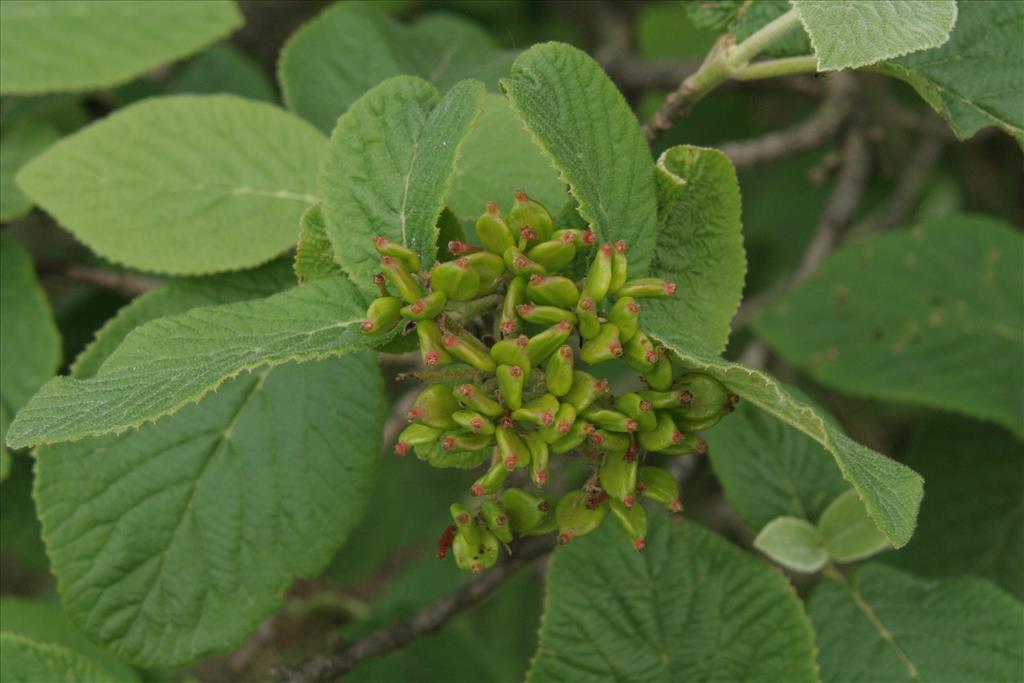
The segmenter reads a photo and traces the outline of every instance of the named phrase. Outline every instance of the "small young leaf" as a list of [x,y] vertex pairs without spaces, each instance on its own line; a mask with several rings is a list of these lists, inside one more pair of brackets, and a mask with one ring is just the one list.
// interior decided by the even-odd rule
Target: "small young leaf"
[[822,539],[816,527],[806,520],[793,517],[778,517],[766,525],[754,540],[754,547],[776,562],[794,571],[805,573],[813,573],[819,571],[829,559],[822,545]]
[[1024,238],[999,221],[981,217],[953,216],[929,220],[912,230],[883,235],[836,252],[823,265],[816,276],[782,298],[755,321],[755,328],[772,348],[828,386],[859,395],[949,409],[997,422],[1024,436],[1020,410],[1024,402],[1024,309],[1020,304],[1020,284],[1024,279]]
[[863,504],[854,490],[849,490],[831,502],[817,523],[828,557],[838,562],[844,563],[865,559],[891,546],[886,538],[868,516]]
[[489,34],[461,17],[430,13],[409,27],[370,7],[356,7],[349,3],[337,3],[297,30],[281,50],[278,66],[278,76],[287,106],[328,134],[337,120],[359,97],[386,79],[400,75],[414,75],[428,80],[443,92],[465,77],[480,80],[491,90],[496,90],[498,79],[507,74],[515,54],[497,47]]
[[335,260],[332,245],[327,235],[325,223],[320,203],[312,206],[304,213],[300,222],[299,240],[294,261],[294,271],[300,283],[343,275],[341,269]]
[[604,241],[624,240],[629,244],[630,277],[644,276],[654,252],[656,233],[656,202],[654,176],[649,150],[635,116],[619,91],[598,64],[584,52],[565,44],[545,43],[532,47],[516,59],[511,76],[500,83],[513,109],[555,166],[579,204],[578,212]]
[[[784,577],[699,525],[684,520],[679,526],[668,522],[663,514],[650,512],[646,551],[637,554],[618,525],[607,519],[599,530],[556,550],[549,570],[545,611],[541,624],[540,641],[527,681],[533,683],[552,681],[691,681],[734,680],[794,683],[817,680],[812,633],[799,601]],[[729,657],[721,656],[727,644]]]
[[273,106],[232,96],[180,96],[149,99],[121,110],[60,141],[25,166],[17,176],[18,185],[32,199],[101,256],[137,269],[176,274],[201,274],[250,267],[265,262],[295,244],[297,222],[307,206],[315,202],[315,172],[326,143],[322,135],[306,122]]
[[3,95],[89,90],[118,85],[166,62],[186,56],[231,33],[243,23],[242,15],[231,0],[205,0],[201,2],[183,2],[179,0],[108,2],[93,0],[62,0],[58,3],[35,0],[4,0],[0,5],[0,90]]
[[1005,683],[1019,682],[1024,651],[1024,606],[986,580],[966,577],[937,581],[922,579],[872,562],[859,568],[847,577],[835,576],[818,584],[806,605],[815,627],[823,683],[860,683],[930,681],[981,681]]
[[[752,3],[745,0],[702,0],[698,2],[687,2],[686,6],[691,19],[697,26],[722,33],[727,32],[733,35],[736,42],[741,42],[770,22],[792,9],[788,0],[758,0]],[[810,54],[812,50],[808,35],[803,31],[796,30],[788,33],[766,47],[762,54],[774,57],[800,56]]]
[[912,52],[938,47],[947,42],[957,18],[957,5],[953,0],[790,0],[811,40],[820,71],[861,67]]
[[372,237],[381,235],[417,250],[424,268],[429,268],[436,258],[437,221],[452,183],[461,148],[472,129],[483,107],[484,87],[477,81],[461,81],[442,98],[434,86],[417,77],[399,76],[383,82],[353,104],[339,120],[320,168],[319,183],[323,214],[337,261],[357,285],[372,291],[372,275],[379,270],[379,255],[372,245]]
[[55,128],[47,124],[26,120],[4,134],[0,142],[0,221],[7,222],[20,217],[28,212],[32,205],[30,201],[15,185],[14,177],[22,166],[58,139],[59,133]]
[[64,647],[37,642],[13,633],[0,632],[0,680],[15,682],[28,682],[59,681],[63,683],[114,683],[114,679],[92,661]]

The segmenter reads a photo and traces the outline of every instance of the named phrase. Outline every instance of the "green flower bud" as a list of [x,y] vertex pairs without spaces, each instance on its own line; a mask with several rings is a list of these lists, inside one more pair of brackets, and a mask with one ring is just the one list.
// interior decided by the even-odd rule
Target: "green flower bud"
[[531,479],[536,486],[542,487],[546,484],[550,477],[549,462],[549,451],[548,444],[535,432],[524,433],[522,437],[530,451]]
[[496,430],[495,436],[498,446],[499,454],[506,469],[510,470],[527,467],[530,463],[530,451],[520,436],[514,432],[511,428],[499,425]]
[[596,378],[588,373],[578,370],[573,371],[573,383],[568,393],[561,398],[562,402],[572,404],[579,414],[588,408],[595,400],[606,393],[610,389],[607,380]]
[[583,344],[580,351],[580,359],[589,365],[594,365],[621,357],[623,353],[623,346],[620,342],[618,327],[610,322],[601,325],[599,333],[591,339],[587,339]]
[[647,390],[640,392],[641,398],[650,402],[653,407],[657,410],[666,410],[677,409],[687,404],[691,401],[691,396],[688,391],[684,390],[663,391]]
[[533,275],[528,281],[526,295],[529,300],[537,304],[548,305],[562,308],[571,309],[575,307],[579,298],[579,291],[575,283],[567,277],[552,275],[547,276]]
[[408,426],[400,433],[394,449],[395,453],[400,456],[406,456],[411,448],[422,445],[427,445],[436,442],[440,437],[444,431],[442,428],[431,427],[426,425],[413,423]]
[[450,507],[450,514],[458,530],[465,538],[470,543],[479,543],[482,539],[481,531],[476,522],[472,514],[462,505],[458,503],[453,503]]
[[630,392],[617,397],[615,405],[617,410],[635,420],[639,431],[650,431],[656,427],[657,419],[653,406],[650,401],[645,400],[638,393]]
[[496,363],[503,365],[516,365],[528,370],[531,366],[528,355],[526,351],[529,339],[526,335],[519,335],[518,337],[504,339],[497,342],[491,347],[490,354]]
[[474,482],[470,489],[472,495],[477,496],[481,496],[498,491],[509,477],[512,472],[505,467],[504,463],[500,457],[496,457],[487,471],[479,478]]
[[506,249],[503,255],[503,260],[509,271],[518,276],[543,275],[547,270],[540,264],[531,259],[518,248],[514,246]]
[[667,455],[688,455],[696,453],[702,454],[707,453],[708,447],[706,442],[696,435],[686,434],[681,441],[672,445],[662,449],[660,452]]
[[539,203],[530,199],[523,190],[518,190],[515,194],[515,203],[509,213],[509,225],[513,233],[517,233],[524,227],[532,229],[538,241],[545,241],[550,239],[554,229],[553,221],[548,211]]
[[517,533],[526,533],[536,528],[551,512],[551,506],[546,499],[540,496],[532,495],[518,488],[509,488],[499,496],[499,500],[509,518],[510,527]]
[[468,301],[476,297],[481,285],[480,276],[470,265],[468,258],[464,256],[452,261],[437,263],[431,271],[431,289],[445,293],[450,301]]
[[418,395],[412,407],[407,413],[408,421],[441,429],[456,429],[458,425],[451,416],[460,408],[452,395],[450,388],[439,384],[428,386]]
[[513,412],[522,407],[522,398],[526,376],[526,371],[519,365],[498,365],[496,371],[496,377],[503,401]]
[[454,396],[460,404],[470,409],[490,417],[497,417],[504,414],[504,409],[502,405],[485,394],[483,390],[471,384],[462,384],[455,387],[453,392]]
[[400,319],[400,312],[402,304],[401,300],[395,297],[386,296],[374,299],[368,308],[366,315],[366,319],[362,322],[360,327],[363,334],[374,336],[384,334],[392,330]]
[[637,437],[640,444],[643,448],[651,452],[661,452],[685,442],[685,436],[678,429],[668,412],[664,411],[657,411],[658,420],[655,429],[647,432],[639,432]]
[[659,353],[655,348],[653,342],[647,334],[638,330],[624,345],[624,359],[629,366],[638,372],[645,373],[654,369],[659,357]]
[[600,332],[601,323],[598,317],[596,304],[593,298],[585,292],[578,301],[576,308],[577,322],[581,337],[585,340],[591,339],[597,336]]
[[617,432],[621,432],[628,433],[636,431],[638,427],[637,421],[620,411],[591,407],[579,414],[585,419],[599,428]]
[[558,538],[559,543],[566,544],[577,538],[597,529],[607,513],[607,506],[603,502],[592,508],[588,505],[589,497],[587,493],[579,491],[570,491],[561,498],[556,506],[555,513],[559,531]]
[[488,435],[493,434],[495,430],[493,422],[486,417],[475,411],[467,410],[460,410],[453,413],[452,417],[457,424],[475,434]]
[[548,391],[556,397],[560,397],[566,395],[572,387],[573,379],[574,355],[572,347],[563,344],[557,351],[549,356],[545,368],[545,379]]
[[417,301],[423,297],[422,289],[416,281],[399,260],[391,256],[383,256],[380,260],[382,271],[387,281],[396,289],[403,300],[409,303]]
[[531,366],[538,365],[565,343],[573,328],[569,321],[562,321],[540,332],[529,339],[526,350]]
[[498,558],[500,547],[497,537],[489,531],[481,530],[481,541],[476,544],[471,543],[465,538],[460,528],[453,542],[452,549],[456,564],[460,569],[472,571],[475,575],[494,565]]
[[512,531],[510,527],[508,516],[502,506],[496,501],[492,499],[487,499],[481,505],[480,512],[488,530],[492,533],[501,541],[506,544],[512,542]]
[[453,362],[452,356],[445,350],[443,342],[443,334],[438,325],[430,320],[421,320],[416,324],[416,328],[422,359],[425,365],[432,367],[442,366]]
[[624,344],[630,341],[638,330],[638,321],[640,308],[635,299],[631,297],[624,297],[618,299],[608,312],[608,321],[618,326],[620,331],[620,341]]
[[576,254],[575,235],[567,234],[560,239],[553,239],[539,243],[527,251],[528,257],[548,270],[552,272],[561,270],[570,264],[574,259]]
[[520,317],[531,323],[547,325],[551,325],[563,321],[568,321],[574,325],[576,322],[576,316],[572,311],[552,306],[547,306],[524,303],[517,306],[516,310]]
[[493,202],[487,202],[485,212],[476,220],[475,229],[481,244],[489,251],[499,255],[503,254],[505,250],[515,244],[512,231],[501,216],[497,205]]
[[738,400],[727,388],[714,378],[706,374],[698,372],[690,372],[680,377],[673,386],[677,391],[686,392],[690,395],[690,400],[683,405],[679,406],[679,413],[691,420],[705,420],[715,416],[720,416],[726,411]]
[[638,467],[638,459],[634,457],[628,460],[625,453],[612,451],[606,454],[599,470],[599,475],[601,486],[608,495],[628,508],[632,508],[636,501],[636,492]]
[[663,391],[670,389],[672,385],[672,363],[665,349],[661,347],[658,359],[652,369],[644,374],[644,378],[652,389]]
[[373,244],[376,250],[383,256],[390,256],[399,259],[410,272],[419,272],[421,269],[421,263],[418,255],[410,248],[394,242],[383,236],[378,236],[373,239]]
[[499,330],[505,337],[510,336],[520,329],[520,323],[517,311],[517,306],[524,302],[527,283],[526,277],[515,277],[510,282],[503,301],[499,322]]
[[442,343],[446,351],[454,357],[466,363],[483,372],[489,373],[495,370],[496,364],[486,346],[471,334],[463,330],[457,334],[447,334],[442,337]]
[[560,402],[553,395],[546,393],[526,403],[520,408],[513,411],[511,416],[514,420],[531,424],[541,427],[553,426]]
[[441,445],[444,450],[449,452],[476,451],[491,447],[494,442],[494,437],[490,434],[481,433],[453,432],[441,438]]
[[646,513],[642,505],[635,505],[629,508],[619,501],[613,498],[609,503],[610,509],[630,539],[633,546],[638,552],[643,551],[646,545],[645,539],[647,531]]
[[627,253],[628,249],[626,243],[622,240],[617,240],[614,244],[614,250],[612,256],[612,274],[608,293],[619,296],[618,292],[627,281],[628,264]]
[[637,477],[636,489],[645,497],[668,508],[671,512],[678,513],[682,511],[682,505],[679,495],[679,487],[677,482],[670,472],[662,468],[650,466],[646,466],[639,469]]
[[602,429],[597,429],[589,437],[591,443],[602,451],[614,453],[625,454],[630,450],[631,441],[629,437],[624,433]]
[[585,293],[593,299],[598,304],[607,296],[612,276],[612,262],[614,249],[611,245],[603,244],[599,249],[588,269],[584,289]]
[[417,320],[432,319],[442,312],[447,302],[447,295],[441,291],[435,291],[423,298],[406,306],[401,309],[401,315],[406,318]]
[[637,298],[666,298],[674,295],[677,289],[675,283],[668,282],[657,278],[648,277],[631,280],[623,284],[615,294],[621,297],[629,296]]
[[593,246],[596,242],[597,234],[591,231],[582,231],[574,229],[564,229],[560,230],[556,230],[552,235],[551,239],[555,240],[562,239],[568,239],[567,235],[572,237],[574,245],[578,248],[588,248]]
[[557,454],[565,453],[578,447],[594,432],[594,426],[582,419],[577,419],[573,424],[568,434],[556,441],[550,444],[550,452]]
[[549,444],[553,444],[568,436],[576,422],[577,414],[575,409],[571,404],[565,403],[560,403],[558,409],[555,414],[553,423],[549,426],[541,427],[539,432],[542,439]]

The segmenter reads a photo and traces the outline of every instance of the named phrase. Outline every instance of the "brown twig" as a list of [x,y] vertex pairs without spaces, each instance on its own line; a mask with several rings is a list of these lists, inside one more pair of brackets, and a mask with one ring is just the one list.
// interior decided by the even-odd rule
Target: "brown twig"
[[39,270],[41,274],[54,276],[73,282],[92,285],[100,288],[112,290],[127,298],[133,298],[159,287],[163,283],[159,280],[131,273],[121,273],[90,266],[78,265],[71,265],[59,270],[40,264]]

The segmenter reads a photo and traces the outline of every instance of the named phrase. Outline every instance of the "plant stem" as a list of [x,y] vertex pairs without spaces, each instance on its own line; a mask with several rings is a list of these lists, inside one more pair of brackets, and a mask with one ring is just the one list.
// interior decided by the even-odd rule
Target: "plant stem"
[[813,55],[767,60],[751,63],[731,74],[734,80],[747,81],[801,73],[812,73],[817,71],[817,58]]

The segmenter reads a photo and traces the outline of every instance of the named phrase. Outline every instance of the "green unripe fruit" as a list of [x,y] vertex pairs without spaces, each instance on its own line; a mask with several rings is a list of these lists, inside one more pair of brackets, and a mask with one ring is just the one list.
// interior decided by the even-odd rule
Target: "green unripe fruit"
[[529,339],[526,335],[520,335],[517,337],[500,340],[491,347],[490,354],[496,363],[503,365],[514,365],[519,366],[525,369],[529,369],[531,365],[527,351]]
[[407,413],[408,421],[441,429],[456,429],[458,425],[451,416],[459,407],[448,387],[441,385],[433,385],[424,389],[416,398],[413,406]]
[[493,372],[497,365],[485,345],[468,332],[463,331],[456,334],[447,334],[442,337],[442,343],[445,350],[454,357],[485,373]]
[[545,368],[545,379],[548,391],[556,397],[560,397],[566,395],[572,387],[574,367],[574,354],[571,346],[562,345],[557,351],[549,356]]
[[499,503],[492,499],[488,499],[483,502],[480,509],[481,515],[489,531],[503,543],[510,543],[512,540],[512,531],[510,527],[508,516]]
[[625,433],[601,429],[597,429],[589,437],[591,443],[596,447],[605,452],[625,454],[630,448],[631,442],[629,436]]
[[639,278],[627,282],[622,285],[616,293],[620,297],[630,296],[637,298],[666,298],[674,295],[677,289],[675,283],[667,282],[657,278]]
[[571,491],[563,496],[556,505],[555,514],[559,530],[558,539],[559,543],[566,544],[577,538],[597,529],[607,513],[607,505],[603,502],[592,508],[588,505],[589,495],[580,491]]
[[552,239],[567,239],[571,237],[576,248],[588,248],[595,245],[597,237],[597,233],[590,231],[582,231],[574,229],[556,230],[552,235]]
[[445,350],[443,342],[443,334],[438,325],[430,320],[422,320],[415,324],[423,363],[431,368],[451,363],[454,358]]
[[575,235],[564,235],[562,239],[553,239],[541,242],[527,251],[528,257],[548,270],[552,272],[561,270],[571,263],[576,256]]
[[624,346],[623,358],[629,366],[638,372],[645,373],[653,369],[659,358],[659,354],[649,336],[641,331],[637,331]]
[[485,394],[480,388],[470,384],[460,384],[453,391],[455,397],[459,403],[468,408],[490,417],[497,417],[504,414],[504,409],[502,405]]
[[736,399],[723,384],[714,378],[706,374],[698,372],[691,372],[680,377],[673,386],[677,391],[688,392],[690,399],[685,405],[680,406],[678,412],[691,420],[705,420],[715,416],[720,416],[735,403]]
[[538,524],[531,530],[524,532],[524,535],[534,536],[547,535],[556,532],[558,527],[554,511],[557,501],[554,497],[543,494],[540,494],[548,511]]
[[577,317],[577,322],[581,337],[585,340],[589,340],[597,336],[600,332],[601,323],[597,313],[597,308],[594,299],[585,292],[578,301],[575,309]]
[[649,431],[655,428],[657,422],[657,418],[651,403],[643,398],[637,393],[633,392],[629,392],[618,397],[615,404],[617,410],[635,420],[639,431]]
[[546,484],[550,477],[549,462],[550,458],[548,444],[540,438],[539,434],[535,432],[530,432],[523,435],[523,439],[527,445],[530,452],[531,479],[536,486],[542,487]]
[[490,434],[466,432],[454,432],[443,437],[440,442],[443,449],[449,452],[476,451],[482,450],[491,447],[494,442],[494,437]]
[[619,331],[617,326],[611,323],[606,323],[601,325],[600,329],[597,335],[583,343],[580,352],[580,358],[589,365],[594,365],[615,359],[623,356],[623,346],[619,339]]
[[467,257],[461,257],[455,260],[436,264],[431,271],[430,281],[432,290],[444,292],[450,301],[468,301],[476,297],[481,285],[479,273],[472,268]]
[[518,190],[515,194],[515,203],[509,213],[509,225],[514,233],[518,233],[523,228],[530,228],[536,236],[536,241],[545,241],[550,239],[554,231],[553,221],[548,211],[539,203],[530,199],[523,190]]
[[708,448],[706,441],[695,435],[686,434],[681,441],[663,449],[660,452],[667,455],[688,455],[698,453],[705,454]]
[[562,321],[529,338],[526,350],[531,366],[538,365],[565,343],[573,328],[569,321]]
[[685,443],[685,437],[678,429],[668,412],[664,411],[657,411],[658,420],[655,429],[647,432],[638,432],[638,440],[641,446],[650,452],[663,452],[670,448]]
[[512,418],[517,421],[524,422],[541,427],[553,426],[560,402],[552,395],[548,393],[531,400],[512,412]]
[[596,378],[588,373],[578,370],[573,371],[573,382],[569,392],[562,397],[562,402],[571,404],[580,413],[587,409],[595,400],[606,393],[610,389],[607,380]]
[[707,430],[716,425],[729,410],[724,410],[718,414],[702,419],[693,419],[689,418],[677,411],[672,412],[673,418],[680,430],[687,434]]
[[486,417],[475,411],[464,410],[460,410],[453,413],[452,417],[457,424],[475,434],[489,435],[494,433],[495,427],[493,423]]
[[634,419],[623,413],[613,410],[592,407],[580,413],[582,417],[599,428],[617,432],[630,433],[636,431],[638,427],[638,423]]
[[629,508],[619,501],[613,498],[609,502],[610,509],[631,541],[633,548],[639,552],[644,550],[646,545],[645,539],[647,531],[646,513],[642,505],[635,505]]
[[582,419],[577,419],[573,424],[568,434],[556,441],[550,444],[550,452],[557,454],[565,453],[578,447],[594,432],[594,426]]
[[418,255],[411,249],[400,244],[394,242],[383,236],[378,236],[373,239],[373,244],[376,250],[383,256],[390,256],[399,259],[406,268],[411,272],[417,272],[421,270],[421,263]]
[[409,303],[417,301],[423,297],[423,292],[419,285],[398,259],[391,256],[383,256],[380,260],[382,271],[387,281],[396,289],[403,300]]
[[501,334],[505,336],[510,336],[520,329],[520,322],[517,311],[517,307],[524,302],[527,283],[526,277],[515,277],[510,282],[504,298],[498,323]]
[[619,240],[614,243],[614,248],[612,256],[612,273],[609,288],[609,294],[618,295],[618,292],[627,281],[628,265],[627,253],[628,249],[626,244],[623,240]]
[[514,432],[511,428],[499,425],[496,430],[495,437],[497,441],[499,454],[506,469],[510,470],[527,467],[530,463],[530,451],[520,436]]
[[677,482],[670,472],[662,468],[650,466],[639,468],[637,479],[636,489],[645,497],[664,506],[674,513],[682,512],[682,505],[679,495],[679,487]]
[[434,318],[442,312],[447,302],[447,295],[442,291],[435,291],[423,298],[406,306],[401,309],[401,315],[406,318],[417,320],[431,319]]
[[516,310],[519,316],[528,322],[537,324],[550,325],[563,321],[567,321],[573,324],[576,322],[576,316],[572,311],[552,306],[537,305],[528,303],[524,303],[517,306]]
[[624,297],[618,299],[608,312],[608,321],[618,326],[620,333],[620,341],[624,344],[630,341],[638,330],[638,324],[640,308],[635,299],[631,297]]
[[464,536],[460,528],[453,542],[452,549],[457,567],[478,574],[494,565],[498,558],[500,546],[497,537],[489,531],[482,529],[480,542],[476,544],[470,543]]
[[450,507],[450,515],[459,531],[468,542],[473,543],[479,543],[482,539],[482,534],[472,514],[462,505],[458,503],[453,503]]
[[436,428],[421,424],[413,423],[408,426],[400,433],[394,449],[395,453],[400,456],[406,456],[410,449],[418,446],[431,444],[437,441],[441,436],[444,431],[442,428]]
[[509,271],[518,276],[543,275],[547,270],[540,264],[532,260],[517,247],[513,246],[506,249],[503,254],[503,260]]
[[467,255],[463,257],[469,263],[469,267],[477,273],[480,279],[481,283],[489,283],[498,279],[506,272],[505,264],[501,256],[485,251],[478,251]]
[[554,444],[570,434],[576,422],[577,414],[575,408],[570,404],[561,402],[555,414],[553,423],[549,426],[542,427],[539,432],[542,439],[549,444]]
[[509,408],[515,411],[522,407],[522,398],[526,377],[526,372],[520,365],[499,365],[496,369],[496,377],[503,401]]
[[552,507],[545,498],[532,495],[518,488],[509,488],[498,497],[508,516],[511,529],[517,533],[527,533],[535,528],[549,515]]
[[481,496],[493,493],[499,490],[511,474],[511,470],[506,468],[503,461],[499,458],[495,458],[488,470],[479,478],[474,482],[470,489],[472,495],[477,496]]
[[611,245],[603,244],[599,249],[588,269],[584,288],[585,294],[593,299],[596,303],[600,303],[608,294],[612,276],[612,256],[614,250]]
[[654,366],[650,371],[644,373],[644,377],[647,382],[654,390],[663,391],[670,389],[672,385],[673,377],[672,364],[668,354],[664,349],[660,349],[659,357]]
[[503,254],[506,249],[514,245],[515,241],[511,230],[500,214],[498,207],[494,202],[487,202],[485,212],[476,220],[475,229],[481,244],[489,251],[499,255]]
[[552,275],[545,276],[539,275],[532,275],[528,281],[526,292],[527,299],[537,304],[548,305],[562,308],[571,309],[575,307],[579,298],[579,291],[575,283],[567,277]]
[[607,452],[599,470],[599,475],[601,486],[610,497],[630,508],[636,503],[637,474],[639,467],[637,457],[627,459],[626,454],[622,452]]
[[363,334],[374,336],[384,334],[392,330],[401,318],[400,312],[402,307],[402,301],[395,297],[386,296],[377,298],[372,301],[368,308],[365,319],[361,324],[360,328]]
[[677,409],[687,404],[692,400],[689,392],[685,390],[662,391],[647,390],[640,392],[641,398],[650,402],[653,407],[657,410],[668,410]]

